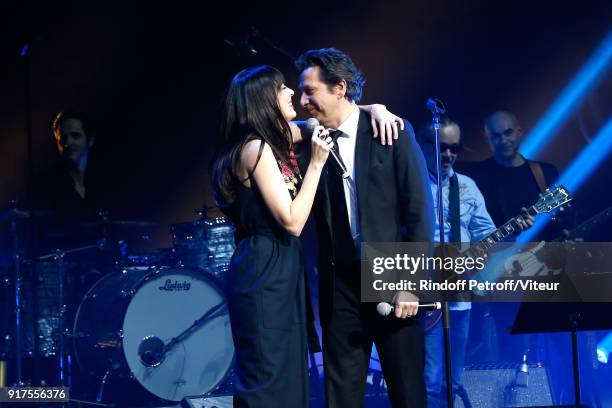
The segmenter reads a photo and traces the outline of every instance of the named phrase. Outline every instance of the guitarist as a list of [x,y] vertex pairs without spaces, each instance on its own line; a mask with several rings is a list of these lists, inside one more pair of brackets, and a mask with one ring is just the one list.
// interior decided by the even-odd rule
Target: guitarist
[[[444,211],[444,224],[445,242],[461,242],[466,243],[479,241],[494,231],[496,227],[487,211],[483,196],[473,180],[453,170],[453,166],[463,146],[461,142],[461,129],[457,123],[446,120],[440,130],[440,144],[442,187]],[[442,389],[442,381],[444,374],[444,354],[442,324],[439,320],[426,334],[426,354],[425,375],[428,398],[428,407],[446,406]],[[450,303],[452,364],[452,379],[454,392],[461,394],[461,374],[463,369],[470,322],[471,303],[467,301]],[[436,140],[431,125],[419,132],[417,139],[423,151],[430,175],[430,186],[435,205],[437,205],[436,165],[434,144]],[[524,229],[533,225],[533,218],[529,216],[525,222],[521,221],[519,225]],[[439,243],[439,229],[436,210],[436,226],[433,239]]]
[[[538,195],[558,179],[559,173],[553,164],[528,159],[519,153],[520,142],[525,133],[515,114],[507,111],[496,111],[488,116],[484,121],[484,135],[493,153],[492,157],[484,161],[471,163],[461,162],[457,169],[472,178],[480,188],[485,198],[490,215],[496,225],[501,225],[519,212],[524,205],[535,201]],[[549,240],[560,234],[562,228],[567,228],[568,215],[560,220],[562,225],[551,224],[538,238]]]
[[[523,127],[514,113],[498,109],[484,119],[484,138],[492,153],[492,157],[483,161],[471,163],[461,163],[456,168],[461,172],[473,178],[483,193],[490,215],[496,225],[500,225],[519,212],[522,206],[535,201],[540,193],[553,184],[559,177],[558,170],[553,164],[529,159],[520,154],[519,148],[524,135]],[[537,339],[529,335],[511,335],[502,330],[498,330],[499,351],[507,361],[519,361],[528,348],[531,352],[529,358],[533,358],[535,350],[542,348],[534,345]],[[558,215],[564,215],[551,223],[532,240],[536,241],[543,240],[550,241],[562,234],[566,234],[565,229],[571,229],[575,212],[571,208]],[[497,327],[504,328],[509,327],[513,322],[520,305],[519,303],[497,303],[492,306],[492,314],[497,322]],[[540,306],[533,304],[528,305],[535,313]]]

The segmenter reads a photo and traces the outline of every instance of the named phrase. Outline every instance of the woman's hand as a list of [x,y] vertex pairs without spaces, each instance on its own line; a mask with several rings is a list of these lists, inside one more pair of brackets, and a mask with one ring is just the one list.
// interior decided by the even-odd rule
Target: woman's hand
[[392,145],[393,139],[397,139],[399,135],[398,127],[403,130],[404,128],[404,123],[402,119],[387,110],[385,105],[377,104],[373,104],[370,109],[371,119],[371,123],[373,130],[373,137],[377,138],[380,133],[381,143],[383,145],[387,144]]
[[322,126],[316,126],[313,132],[311,139],[311,163],[318,167],[322,168],[326,161],[329,155],[330,150],[333,146],[333,142],[331,137],[329,136],[329,132]]

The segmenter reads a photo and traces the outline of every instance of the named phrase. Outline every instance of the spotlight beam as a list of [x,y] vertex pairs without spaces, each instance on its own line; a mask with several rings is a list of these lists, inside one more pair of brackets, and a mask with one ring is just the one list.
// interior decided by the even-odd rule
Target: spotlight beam
[[[578,190],[612,150],[612,116],[598,132],[588,146],[584,148],[579,155],[563,173],[554,184],[566,186],[571,193],[575,196]],[[539,217],[532,228],[524,232],[518,237],[517,242],[531,242],[540,231],[547,225],[551,218],[552,217]]]
[[571,114],[579,105],[589,90],[596,85],[612,65],[612,30],[604,39],[600,45],[569,83],[529,133],[522,143],[520,149],[521,154],[527,157],[536,158],[551,140],[562,125],[569,119]]

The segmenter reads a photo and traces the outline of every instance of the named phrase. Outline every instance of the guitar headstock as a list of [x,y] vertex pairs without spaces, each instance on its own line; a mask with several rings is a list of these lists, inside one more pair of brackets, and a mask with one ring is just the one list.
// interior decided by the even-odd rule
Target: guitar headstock
[[538,213],[547,213],[551,212],[556,209],[571,201],[573,198],[565,187],[561,185],[561,186],[552,185],[551,187],[547,188],[544,192],[540,194],[538,200],[533,207]]

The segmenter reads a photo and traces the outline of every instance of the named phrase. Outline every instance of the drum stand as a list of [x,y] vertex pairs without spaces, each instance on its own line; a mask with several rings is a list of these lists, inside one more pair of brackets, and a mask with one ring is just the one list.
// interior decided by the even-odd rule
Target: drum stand
[[11,233],[13,237],[14,256],[15,296],[15,331],[14,335],[15,341],[15,355],[16,377],[14,386],[24,386],[28,385],[22,380],[22,349],[21,326],[21,314],[22,310],[21,297],[21,254],[18,230],[17,225],[17,220],[13,219],[11,222]]
[[[106,244],[105,238],[94,244],[80,247],[64,251],[58,248],[52,253],[44,255],[34,259],[37,261],[42,261],[51,259],[57,262],[58,270],[58,304],[59,308],[58,325],[58,349],[57,376],[60,386],[71,386],[71,378],[67,378],[65,370],[68,364],[68,373],[72,371],[69,366],[71,365],[71,360],[69,356],[66,360],[64,339],[69,333],[65,326],[65,316],[67,309],[64,292],[65,290],[66,268],[64,261],[64,256],[84,251],[95,249],[103,249]],[[66,384],[66,378],[69,382]]]
[[111,368],[107,369],[102,378],[100,382],[100,387],[99,385],[98,393],[96,397],[96,401],[97,403],[101,403],[103,399],[105,387],[111,372]]

